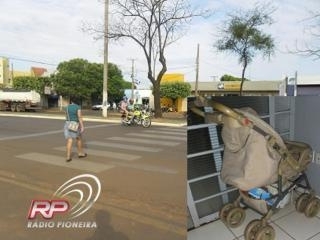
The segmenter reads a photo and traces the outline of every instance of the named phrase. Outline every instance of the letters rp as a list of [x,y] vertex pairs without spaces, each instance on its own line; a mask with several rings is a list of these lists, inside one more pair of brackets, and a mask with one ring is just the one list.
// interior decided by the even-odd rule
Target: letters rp
[[39,214],[44,218],[47,219],[52,219],[55,213],[63,213],[69,210],[69,205],[68,201],[64,200],[33,200],[29,211],[28,218],[29,219],[35,219],[38,213]]

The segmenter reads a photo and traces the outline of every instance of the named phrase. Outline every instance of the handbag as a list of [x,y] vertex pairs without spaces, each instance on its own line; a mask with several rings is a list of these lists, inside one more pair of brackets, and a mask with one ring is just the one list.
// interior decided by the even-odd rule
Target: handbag
[[69,121],[68,124],[68,130],[75,132],[77,132],[79,127],[79,123],[75,121]]
[[68,107],[67,109],[67,116],[68,120],[67,118],[68,121],[67,126],[68,130],[73,132],[77,132],[79,128],[79,122],[75,121],[70,121],[69,113],[68,112]]

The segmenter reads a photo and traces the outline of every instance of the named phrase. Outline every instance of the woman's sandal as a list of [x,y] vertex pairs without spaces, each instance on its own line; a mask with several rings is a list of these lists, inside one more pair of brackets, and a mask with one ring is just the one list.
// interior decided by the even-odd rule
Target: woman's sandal
[[87,157],[87,153],[83,154],[85,155],[78,155],[78,158],[83,158]]
[[68,158],[67,160],[66,158],[66,162],[68,162],[72,161],[72,158]]

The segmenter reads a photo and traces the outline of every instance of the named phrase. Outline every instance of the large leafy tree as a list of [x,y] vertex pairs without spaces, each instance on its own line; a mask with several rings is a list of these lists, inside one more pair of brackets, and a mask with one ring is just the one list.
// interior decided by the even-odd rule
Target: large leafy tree
[[[172,43],[178,40],[185,32],[185,28],[195,16],[199,16],[204,14],[204,12],[194,12],[187,0],[110,0],[111,8],[108,34],[107,38],[115,40],[124,39],[132,40],[142,51],[145,57],[147,65],[147,76],[153,85],[154,95],[155,117],[161,117],[162,115],[160,104],[160,83],[163,76],[167,72],[166,51],[167,47]],[[104,28],[98,28],[85,25],[84,29],[95,34],[100,33],[104,36]],[[155,74],[154,65],[160,70]]]
[[90,65],[87,60],[76,58],[78,59],[73,59],[69,61],[62,62],[58,65],[57,70],[58,71],[54,79],[54,87],[57,92],[61,95],[66,96],[70,96],[78,98],[84,100],[89,100],[96,89],[95,82],[91,81],[96,79],[91,75],[92,68],[88,66]]
[[261,53],[265,57],[270,57],[274,52],[275,47],[273,38],[268,34],[263,33],[260,28],[264,25],[273,23],[271,16],[273,9],[264,5],[259,5],[250,10],[244,12],[242,11],[235,14],[230,14],[224,26],[220,31],[220,36],[215,45],[218,51],[229,52],[238,56],[239,63],[242,65],[242,70],[240,90],[240,95],[242,95],[243,84],[245,79],[245,72],[248,66],[253,60],[257,53]]
[[[57,72],[53,79],[54,87],[58,94],[66,96],[72,96],[87,101],[102,102],[103,74],[103,64],[91,63],[86,60],[77,58],[72,60],[63,62],[58,65]],[[114,64],[110,63],[108,65],[108,94],[110,97],[110,99],[115,101],[119,99],[123,96],[124,90],[125,88],[129,88],[130,83],[124,81],[121,70]]]

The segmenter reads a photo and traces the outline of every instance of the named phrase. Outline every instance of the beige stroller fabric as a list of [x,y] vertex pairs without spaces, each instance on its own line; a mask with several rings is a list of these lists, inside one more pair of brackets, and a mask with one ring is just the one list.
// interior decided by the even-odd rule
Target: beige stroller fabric
[[[250,125],[246,126],[242,125],[235,119],[227,116],[223,116],[222,123],[223,123],[222,136],[225,145],[221,175],[222,180],[226,183],[236,187],[243,191],[247,191],[253,188],[266,186],[276,182],[280,174],[283,178],[283,182],[289,179],[296,177],[298,173],[304,170],[311,160],[311,150],[310,146],[304,143],[289,141],[284,142],[280,136],[269,125],[259,118],[257,114],[250,108],[234,110],[248,117],[250,120],[254,119],[255,123],[263,130],[264,134],[257,131]],[[273,144],[270,139],[274,141]]]
[[277,169],[281,156],[278,154],[268,146],[266,138],[262,135],[254,130],[252,128],[240,125],[237,120],[229,117],[224,117],[224,125],[222,131],[222,137],[225,145],[222,170],[221,171],[221,177],[223,181],[240,189],[246,191],[256,187],[264,186],[272,183],[277,180]]

